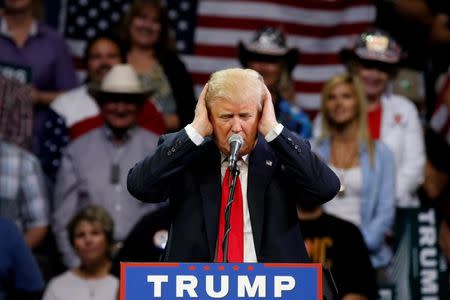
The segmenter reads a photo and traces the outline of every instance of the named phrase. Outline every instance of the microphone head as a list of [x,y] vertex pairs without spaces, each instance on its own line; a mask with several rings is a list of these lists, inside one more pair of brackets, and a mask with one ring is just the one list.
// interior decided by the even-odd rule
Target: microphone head
[[240,144],[241,147],[244,143],[242,136],[238,134],[233,134],[229,137],[228,142],[229,146],[230,145],[235,142],[236,143]]

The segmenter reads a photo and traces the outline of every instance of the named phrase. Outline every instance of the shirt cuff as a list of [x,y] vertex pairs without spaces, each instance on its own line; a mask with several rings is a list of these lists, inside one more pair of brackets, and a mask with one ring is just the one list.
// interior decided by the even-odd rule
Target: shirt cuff
[[269,142],[273,141],[276,138],[280,135],[284,127],[281,123],[278,123],[265,137],[266,141]]
[[185,126],[185,129],[188,136],[195,145],[198,146],[204,141],[204,137],[203,137],[189,124]]

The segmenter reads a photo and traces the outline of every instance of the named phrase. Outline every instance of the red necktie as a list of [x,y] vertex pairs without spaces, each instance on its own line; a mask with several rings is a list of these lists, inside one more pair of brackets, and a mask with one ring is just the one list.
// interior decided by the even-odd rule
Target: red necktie
[[[228,240],[228,262],[243,262],[243,231],[244,227],[243,220],[243,205],[241,185],[240,180],[238,175],[234,195],[234,201],[231,208],[230,223],[231,228]],[[218,262],[223,262],[222,243],[224,235],[225,217],[225,208],[229,197],[231,181],[229,168],[227,168],[222,185],[222,193],[219,223],[219,232],[216,247],[217,251],[216,260]]]

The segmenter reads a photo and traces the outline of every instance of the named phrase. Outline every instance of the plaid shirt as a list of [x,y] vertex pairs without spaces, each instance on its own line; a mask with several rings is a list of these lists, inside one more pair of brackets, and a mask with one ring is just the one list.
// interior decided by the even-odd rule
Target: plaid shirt
[[32,126],[32,108],[30,92],[30,88],[15,80],[8,79],[0,75],[0,136],[3,140],[25,148],[30,149],[31,144]]
[[0,140],[0,216],[4,217],[13,221],[24,231],[32,227],[48,225],[49,217],[48,199],[46,193],[43,174],[38,161],[33,155],[18,147]]

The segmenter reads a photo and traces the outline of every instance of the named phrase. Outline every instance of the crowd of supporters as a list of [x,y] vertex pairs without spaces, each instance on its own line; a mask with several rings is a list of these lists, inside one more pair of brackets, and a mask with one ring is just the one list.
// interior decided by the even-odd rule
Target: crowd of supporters
[[[0,64],[24,69],[32,76],[24,83],[0,71],[0,258],[0,299],[115,299],[117,295],[120,261],[158,261],[164,251],[171,218],[167,205],[143,204],[130,195],[125,186],[128,170],[156,149],[159,135],[181,130],[193,120],[196,101],[192,79],[176,50],[165,7],[157,0],[135,0],[124,14],[119,27],[87,41],[82,62],[86,73],[85,81],[80,82],[63,36],[35,16],[36,0],[4,0],[0,18]],[[253,38],[236,44],[236,52],[242,67],[254,69],[261,74],[272,96],[278,122],[310,142],[313,149],[337,174],[341,182],[341,190],[335,198],[321,207],[298,207],[299,222],[311,260],[322,263],[330,269],[338,288],[340,299],[378,299],[378,288],[394,284],[395,264],[394,246],[402,235],[395,225],[401,209],[431,208],[437,216],[438,240],[443,255],[450,262],[450,90],[450,51],[450,5],[426,0],[398,0],[377,2],[378,15],[374,27],[367,28],[338,54],[347,72],[331,77],[322,88],[321,110],[315,113],[305,112],[295,101],[295,88],[291,73],[303,55],[297,49],[288,48],[285,35],[280,28],[269,26],[254,29]]]

